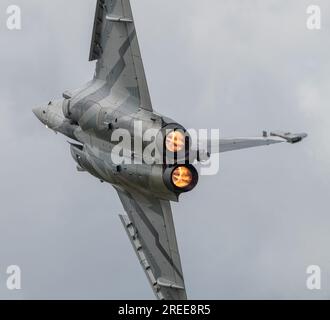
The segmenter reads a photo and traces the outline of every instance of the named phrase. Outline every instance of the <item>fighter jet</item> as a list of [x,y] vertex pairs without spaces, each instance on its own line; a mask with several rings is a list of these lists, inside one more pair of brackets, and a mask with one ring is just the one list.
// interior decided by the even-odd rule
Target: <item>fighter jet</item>
[[[221,138],[207,141],[204,148],[193,146],[192,139],[185,127],[173,120],[154,111],[150,97],[137,37],[135,25],[129,0],[97,0],[89,61],[96,61],[96,69],[92,80],[77,90],[65,91],[62,98],[33,109],[34,114],[46,127],[69,138],[71,153],[79,172],[87,172],[103,182],[111,184],[118,194],[126,213],[120,219],[157,299],[165,300],[186,300],[187,296],[171,209],[171,201],[178,201],[181,194],[192,190],[198,183],[199,175],[195,164],[209,159],[213,154],[254,147],[282,143],[297,143],[307,136],[306,134],[293,134],[285,132],[264,133],[260,137],[234,138]],[[125,132],[131,134],[125,145],[117,132]],[[144,139],[145,133],[152,131],[155,137],[147,143]],[[155,145],[154,151],[148,152],[151,143]]]

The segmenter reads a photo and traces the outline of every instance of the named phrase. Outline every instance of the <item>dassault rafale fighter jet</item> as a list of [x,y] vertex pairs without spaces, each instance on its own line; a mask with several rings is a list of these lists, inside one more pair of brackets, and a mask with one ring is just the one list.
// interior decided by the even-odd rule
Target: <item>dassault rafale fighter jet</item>
[[[307,134],[294,134],[283,132],[263,133],[262,137],[207,140],[204,148],[193,146],[191,136],[186,129],[175,121],[159,114],[154,111],[150,97],[129,0],[98,0],[96,10],[89,61],[97,61],[94,79],[81,88],[70,92],[63,92],[64,97],[32,110],[37,118],[49,129],[61,133],[71,139],[70,146],[72,155],[77,164],[78,171],[89,173],[103,182],[110,183],[116,190],[127,214],[119,216],[154,292],[158,299],[187,299],[184,280],[171,209],[170,201],[178,201],[180,194],[190,191],[198,184],[198,172],[193,165],[206,160],[214,154],[235,150],[284,142],[295,143],[305,138]],[[124,138],[118,138],[117,131],[130,133],[129,144],[123,143]],[[146,143],[143,138],[148,130],[157,134]],[[148,154],[151,142],[157,147]]]

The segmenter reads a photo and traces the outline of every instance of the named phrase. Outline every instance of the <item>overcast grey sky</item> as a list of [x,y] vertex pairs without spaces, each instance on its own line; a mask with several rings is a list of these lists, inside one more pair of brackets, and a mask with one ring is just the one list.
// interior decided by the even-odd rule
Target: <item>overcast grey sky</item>
[[[265,129],[309,132],[309,139],[298,145],[280,145],[225,154],[221,158],[221,170],[217,176],[202,177],[198,187],[173,206],[178,239],[189,299],[263,298],[298,299],[330,298],[330,213],[329,206],[330,184],[330,149],[329,144],[330,102],[330,3],[326,0],[204,0],[131,0],[154,108],[159,112],[173,118],[189,128],[219,128],[224,136],[257,135]],[[2,0],[0,6],[0,141],[1,145],[0,188],[0,298],[15,299],[55,298],[154,299],[153,294],[118,218],[124,212],[115,192],[89,175],[76,172],[66,139],[45,129],[31,112],[31,108],[59,96],[67,89],[75,89],[91,79],[95,64],[87,62],[96,0],[44,0],[14,1],[23,9],[22,31],[6,30],[6,7],[13,3],[9,0]],[[6,289],[6,267],[14,263],[22,268],[22,291],[12,293]],[[322,10],[322,30],[309,32],[306,27],[306,7],[311,4],[319,4]],[[306,289],[306,267],[314,263],[322,268],[322,290],[315,292]]]

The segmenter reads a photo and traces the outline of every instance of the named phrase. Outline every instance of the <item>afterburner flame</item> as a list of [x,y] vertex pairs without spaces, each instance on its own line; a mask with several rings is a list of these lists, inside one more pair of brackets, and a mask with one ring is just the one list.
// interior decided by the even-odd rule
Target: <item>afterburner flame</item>
[[175,152],[179,152],[183,150],[185,146],[185,136],[182,132],[178,131],[173,131],[169,133],[166,138],[166,146],[167,150],[174,153]]
[[173,171],[172,176],[172,181],[175,186],[183,189],[187,187],[191,184],[193,179],[193,175],[190,169],[184,166],[179,166]]

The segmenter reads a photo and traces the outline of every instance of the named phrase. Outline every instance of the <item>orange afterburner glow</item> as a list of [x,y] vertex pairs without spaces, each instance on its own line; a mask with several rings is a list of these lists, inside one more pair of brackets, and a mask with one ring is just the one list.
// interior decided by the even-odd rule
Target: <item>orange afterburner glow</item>
[[179,166],[173,171],[172,176],[172,181],[175,186],[182,189],[186,188],[191,184],[193,179],[193,175],[190,169],[184,166]]
[[185,136],[182,132],[178,131],[173,131],[169,133],[166,138],[166,146],[167,150],[174,153],[174,152],[178,152],[182,151],[185,146]]

